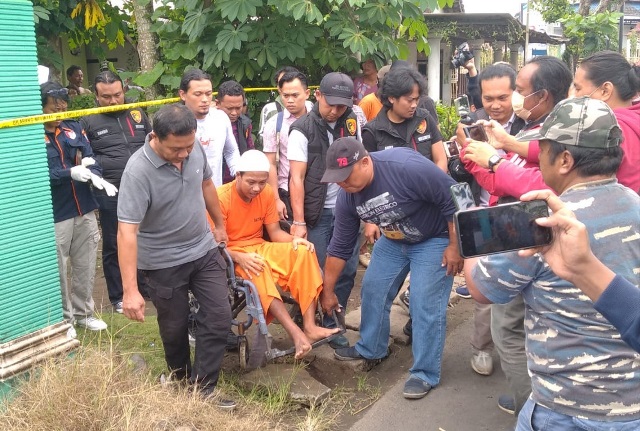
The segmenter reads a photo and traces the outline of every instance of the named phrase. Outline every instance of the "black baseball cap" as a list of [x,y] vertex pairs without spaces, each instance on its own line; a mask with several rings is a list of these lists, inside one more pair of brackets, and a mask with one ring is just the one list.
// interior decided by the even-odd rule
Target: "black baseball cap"
[[324,183],[337,183],[345,181],[351,173],[355,164],[364,157],[368,155],[362,143],[356,139],[351,137],[345,137],[335,140],[330,146],[326,155],[326,169],[321,181]]
[[332,72],[325,75],[321,81],[319,88],[320,93],[324,96],[329,105],[342,105],[352,107],[353,105],[353,98],[354,86],[353,82],[349,76],[345,74],[337,72]]

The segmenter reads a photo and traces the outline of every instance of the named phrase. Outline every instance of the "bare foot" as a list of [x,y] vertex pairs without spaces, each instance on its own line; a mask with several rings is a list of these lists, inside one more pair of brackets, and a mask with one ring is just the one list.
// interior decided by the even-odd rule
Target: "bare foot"
[[300,359],[307,355],[312,349],[311,343],[305,334],[301,330],[300,332],[292,335],[293,340],[296,351],[295,354],[295,359]]
[[304,332],[311,342],[315,342],[322,339],[326,338],[334,334],[339,332],[341,330],[338,328],[328,328],[320,327],[316,325],[309,326],[304,328]]

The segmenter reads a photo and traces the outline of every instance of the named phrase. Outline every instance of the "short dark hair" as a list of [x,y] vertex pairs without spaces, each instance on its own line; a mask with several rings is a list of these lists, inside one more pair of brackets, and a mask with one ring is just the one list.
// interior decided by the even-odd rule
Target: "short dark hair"
[[281,74],[286,73],[294,72],[298,72],[300,71],[296,68],[292,66],[284,66],[277,70],[276,71],[274,75],[274,82],[277,87],[278,83],[278,78]]
[[207,73],[199,69],[194,68],[187,71],[182,76],[179,89],[185,92],[187,92],[189,88],[191,81],[196,80],[196,81],[207,80],[211,81],[211,76]]
[[478,76],[478,80],[480,88],[480,92],[482,92],[482,87],[481,85],[483,81],[486,81],[499,78],[508,77],[510,81],[510,88],[514,91],[516,87],[515,83],[516,77],[516,72],[514,68],[510,65],[502,63],[498,63],[489,66],[483,70],[481,72]]
[[66,75],[67,77],[71,77],[77,70],[82,70],[82,68],[80,66],[76,65],[71,65],[66,71]]
[[43,108],[47,103],[49,97],[56,99],[63,100],[67,103],[69,101],[68,90],[60,84],[56,82],[49,81],[40,85],[41,99],[41,103]]
[[230,81],[226,81],[220,84],[217,94],[216,99],[219,100],[223,100],[224,96],[243,96],[244,99],[245,93],[244,88],[237,81],[231,80]]
[[161,140],[165,139],[168,135],[172,134],[176,136],[185,136],[195,132],[197,128],[197,121],[194,114],[183,104],[176,103],[162,106],[153,117],[153,130],[157,137]]
[[592,82],[595,86],[599,86],[608,81],[612,83],[621,99],[627,101],[633,99],[640,90],[640,66],[636,66],[629,63],[620,53],[612,51],[603,51],[594,54],[586,58],[581,61],[579,67],[585,71],[587,79]]
[[301,72],[298,71],[294,72],[288,72],[284,74],[277,84],[278,88],[282,88],[285,83],[290,83],[296,79],[300,80],[300,81],[305,91],[308,87],[308,81],[306,75]]
[[555,105],[568,97],[568,92],[573,80],[572,74],[567,65],[558,58],[550,56],[539,56],[530,60],[527,64],[534,64],[538,66],[531,78],[531,84],[534,93],[542,90],[547,90],[551,96]]
[[95,77],[94,82],[94,90],[97,94],[97,84],[102,83],[107,84],[111,84],[116,82],[120,82],[124,86],[123,82],[119,75],[110,70],[106,70],[101,72]]
[[574,168],[581,177],[604,175],[608,176],[615,174],[618,170],[622,161],[624,152],[621,147],[617,146],[604,149],[598,148],[590,148],[563,144],[550,140],[546,141],[550,143],[549,160],[550,163],[554,163],[557,157],[565,151],[568,151],[574,159]]
[[393,97],[397,98],[412,92],[415,85],[418,85],[420,97],[425,93],[425,79],[418,71],[411,67],[392,67],[383,80],[379,93],[379,97],[382,103],[386,108],[390,109],[392,105],[388,98]]

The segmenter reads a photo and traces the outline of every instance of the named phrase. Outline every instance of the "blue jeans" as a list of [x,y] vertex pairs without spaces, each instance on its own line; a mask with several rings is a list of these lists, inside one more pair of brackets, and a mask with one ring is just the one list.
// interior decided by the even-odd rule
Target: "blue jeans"
[[454,277],[446,275],[446,268],[441,265],[443,254],[449,243],[448,238],[432,238],[420,243],[410,245],[404,244],[381,237],[373,249],[370,264],[364,276],[361,294],[362,301],[361,312],[360,339],[354,348],[365,358],[372,359],[384,358],[387,354],[390,331],[390,312],[392,303],[407,274],[411,271],[411,289],[410,312],[412,319],[413,340],[412,347],[414,362],[409,372],[412,377],[416,377],[436,387],[440,380],[442,352],[444,347],[446,331],[446,312]]
[[[333,233],[334,223],[334,208],[324,208],[322,213],[317,223],[314,227],[309,227],[307,231],[307,239],[314,244],[320,268],[324,269],[326,258],[327,249]],[[347,262],[336,283],[334,291],[340,304],[345,309],[354,284],[357,270],[360,245],[356,241],[352,255]],[[322,325],[328,328],[335,327],[336,325],[332,318],[325,314]]]
[[640,429],[640,420],[608,422],[591,420],[565,415],[554,411],[538,404],[530,398],[529,398],[523,407],[518,417],[516,431],[553,431],[557,430],[568,431],[632,431]]

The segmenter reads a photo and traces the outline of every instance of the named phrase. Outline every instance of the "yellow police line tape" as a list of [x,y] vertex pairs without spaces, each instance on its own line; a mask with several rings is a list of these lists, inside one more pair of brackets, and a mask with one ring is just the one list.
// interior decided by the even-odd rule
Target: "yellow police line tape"
[[[66,111],[52,114],[42,114],[0,121],[0,129],[29,125],[80,117],[89,115],[119,111],[135,108],[152,106],[178,102],[181,100],[178,96],[173,98],[161,99],[150,101],[140,102],[102,107],[70,111]],[[278,88],[272,87],[267,88],[246,88],[245,92],[275,91]],[[317,88],[317,86],[312,86],[308,88]],[[214,91],[214,96],[218,93]]]

